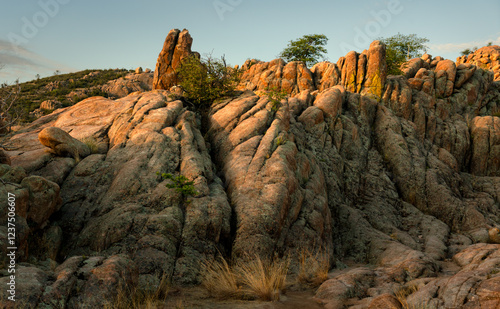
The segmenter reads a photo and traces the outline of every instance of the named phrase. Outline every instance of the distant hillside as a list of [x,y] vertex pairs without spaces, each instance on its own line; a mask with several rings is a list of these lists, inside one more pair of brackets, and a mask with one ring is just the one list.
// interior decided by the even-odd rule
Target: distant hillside
[[[132,71],[124,69],[93,70],[89,69],[73,73],[56,75],[50,77],[42,78],[19,84],[20,86],[20,92],[15,104],[16,109],[20,115],[20,122],[30,122],[42,115],[53,111],[49,110],[40,109],[42,102],[47,101],[54,101],[58,107],[68,107],[86,98],[94,96],[99,96],[115,98],[124,96],[131,92],[141,90],[148,90],[151,83],[152,73],[144,73],[136,74]],[[10,91],[14,89],[13,85],[8,86],[4,85],[4,89]]]

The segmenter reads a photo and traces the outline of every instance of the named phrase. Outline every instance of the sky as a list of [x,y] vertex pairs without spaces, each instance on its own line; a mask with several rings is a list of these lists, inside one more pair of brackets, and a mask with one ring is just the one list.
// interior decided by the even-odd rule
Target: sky
[[266,61],[274,60],[290,41],[307,34],[325,34],[328,38],[326,59],[335,62],[350,50],[363,51],[374,40],[381,37],[389,37],[398,33],[417,35],[428,39],[429,54],[455,60],[463,49],[483,46],[490,42],[500,46],[500,0],[455,1],[433,0],[361,0],[357,1],[281,0],[141,0],[0,0],[2,4],[0,16],[0,83],[11,83],[18,78],[22,81],[33,80],[38,73],[42,77],[53,75],[56,70],[62,73],[74,72],[86,69],[135,68],[140,66],[153,69],[166,36],[171,28],[188,29],[193,39],[192,50],[200,52],[202,56],[210,54],[216,57],[224,55],[230,65],[243,64],[245,60],[254,58]]

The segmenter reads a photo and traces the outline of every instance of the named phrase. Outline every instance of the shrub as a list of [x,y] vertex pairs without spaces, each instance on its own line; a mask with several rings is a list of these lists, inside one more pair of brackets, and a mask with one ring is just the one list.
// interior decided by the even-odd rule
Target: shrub
[[271,102],[271,108],[274,112],[278,111],[281,105],[281,101],[287,97],[287,92],[283,90],[279,91],[277,87],[268,87],[264,90],[268,91],[265,94],[270,102]]
[[[175,189],[177,192],[181,193],[184,200],[186,200],[188,196],[194,196],[199,193],[195,190],[193,181],[189,181],[185,176],[181,175],[175,176],[175,178],[172,174],[168,173],[162,173],[161,176],[164,179],[168,179],[172,181],[172,183],[170,183],[166,184],[166,187]],[[157,174],[160,175],[159,171]]]
[[2,135],[9,132],[11,127],[17,120],[20,116],[19,115],[20,113],[16,102],[18,98],[21,88],[16,80],[16,84],[12,87],[8,87],[5,83],[0,86],[0,135]]
[[224,57],[219,60],[209,56],[205,59],[200,59],[193,55],[183,60],[177,72],[177,76],[181,87],[185,93],[185,97],[193,103],[197,105],[208,105],[216,99],[227,95],[233,91],[239,82],[239,71],[227,66]]

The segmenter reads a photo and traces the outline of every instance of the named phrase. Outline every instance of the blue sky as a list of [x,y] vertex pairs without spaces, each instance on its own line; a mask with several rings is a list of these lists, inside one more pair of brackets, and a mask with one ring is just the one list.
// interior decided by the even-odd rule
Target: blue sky
[[0,82],[11,82],[17,78],[23,81],[34,79],[36,74],[47,77],[57,70],[63,73],[87,69],[125,68],[130,69],[140,66],[153,69],[164,40],[170,29],[176,28],[189,30],[194,40],[192,48],[203,55],[211,52],[213,56],[225,55],[230,65],[241,64],[248,58],[256,58],[267,61],[274,59],[289,41],[305,34],[321,33],[329,37],[327,59],[334,62],[352,48],[360,52],[368,47],[371,41],[379,37],[389,37],[399,32],[405,34],[413,33],[429,39],[429,54],[455,60],[460,51],[468,47],[482,46],[491,41],[500,46],[500,0],[455,1],[427,0],[334,1],[304,0],[186,0],[180,1],[140,0],[1,0],[3,5],[0,14],[0,61],[3,65],[0,75]]

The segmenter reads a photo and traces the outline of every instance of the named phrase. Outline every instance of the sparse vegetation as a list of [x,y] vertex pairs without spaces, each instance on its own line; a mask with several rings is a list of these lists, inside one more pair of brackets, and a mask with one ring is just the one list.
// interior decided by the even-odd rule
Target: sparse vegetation
[[262,300],[273,301],[279,300],[280,294],[284,287],[289,265],[289,259],[281,260],[275,259],[271,261],[265,260],[263,261],[259,256],[251,259],[245,264],[238,265],[237,269],[242,283],[244,292],[246,295],[255,296]]
[[82,142],[86,145],[87,145],[92,154],[98,153],[99,147],[99,143],[94,137],[90,136],[82,139],[81,138],[81,142]]
[[148,290],[137,287],[131,290],[124,288],[119,288],[117,297],[114,300],[103,307],[105,309],[150,309],[157,308],[166,301],[170,288],[170,283],[166,275],[163,275],[156,289],[152,290]]
[[280,90],[276,87],[268,87],[264,90],[266,90],[265,94],[270,102],[271,102],[271,108],[274,112],[278,111],[281,106],[281,101],[285,99],[287,97],[287,93],[283,90]]
[[404,35],[400,33],[388,38],[379,38],[379,40],[386,44],[386,56],[388,75],[402,75],[401,67],[405,61],[407,61],[413,58],[420,57],[425,53],[428,47],[424,44],[430,41],[426,38],[419,37],[415,34]]
[[17,102],[21,88],[18,82],[13,86],[9,87],[5,84],[0,85],[0,135],[2,135],[9,132],[11,126],[20,118]]
[[241,263],[232,267],[222,258],[211,263],[207,264],[203,272],[203,285],[213,296],[221,298],[232,298],[259,299],[269,301],[274,301],[279,300],[280,294],[284,288],[289,264],[289,259],[284,259],[264,260],[257,256],[248,259],[246,263]]
[[303,249],[300,253],[299,258],[299,272],[297,276],[297,280],[299,283],[308,285],[312,287],[319,287],[322,283],[328,279],[328,274],[330,267],[330,263],[328,254],[324,251],[320,250],[314,253],[308,250]]
[[403,309],[424,309],[428,308],[428,306],[421,304],[416,305],[410,304],[408,303],[407,298],[410,295],[418,291],[418,287],[413,285],[409,286],[404,286],[399,289],[394,293],[396,297],[401,304]]
[[288,45],[278,56],[288,62],[291,61],[303,61],[308,67],[313,65],[326,57],[323,56],[328,52],[324,46],[327,44],[328,38],[323,34],[313,34],[309,35],[305,35],[299,39],[290,41]]
[[[164,179],[168,179],[172,181],[172,183],[170,183],[166,184],[166,187],[175,189],[177,192],[181,193],[184,200],[185,200],[190,196],[194,196],[198,194],[194,187],[194,182],[189,180],[188,178],[182,175],[174,176],[172,174],[168,173],[162,173],[161,176]],[[160,175],[159,171],[157,174]]]
[[202,266],[202,275],[203,279],[202,284],[208,291],[212,295],[220,299],[235,298],[241,298],[241,289],[238,283],[238,279],[236,274],[223,257],[219,257],[219,259],[212,262],[205,262]]
[[[41,102],[48,100],[56,100],[62,103],[63,107],[71,106],[78,101],[93,96],[102,96],[107,97],[106,93],[100,90],[100,87],[110,81],[125,76],[129,71],[124,69],[116,70],[111,69],[107,70],[86,70],[73,73],[56,75],[44,78],[39,78],[39,74],[35,80],[28,82],[2,87],[2,91],[15,92],[18,87],[20,89],[16,100],[12,109],[17,111],[19,118],[18,120],[22,122],[30,122],[35,119],[29,113],[40,107]],[[72,97],[71,93],[77,90],[84,90],[78,97]],[[88,75],[93,72],[99,72],[98,74],[92,75]]]
[[197,106],[210,105],[214,100],[227,95],[233,92],[239,81],[239,71],[233,68],[227,66],[224,56],[219,60],[209,56],[204,59],[200,59],[194,56],[190,56],[182,61],[181,65],[177,71],[180,86],[184,90],[186,98]]

